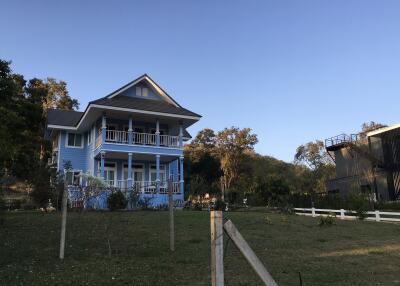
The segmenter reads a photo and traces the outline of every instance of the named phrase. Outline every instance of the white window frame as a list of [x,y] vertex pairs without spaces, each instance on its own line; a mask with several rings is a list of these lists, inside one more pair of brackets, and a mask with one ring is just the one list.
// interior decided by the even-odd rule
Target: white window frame
[[[145,181],[145,168],[143,163],[132,163],[132,165],[139,165],[142,167],[140,168],[136,168],[132,167],[132,181],[134,181],[134,174],[135,170],[137,171],[141,171],[142,173],[142,181]],[[129,178],[125,178],[125,171],[129,170],[128,169],[127,165],[126,167],[124,166],[128,164],[123,164],[122,173],[122,180],[126,180]]]
[[[73,184],[74,180],[75,173],[80,173],[77,176],[81,176],[79,177],[79,185],[82,185],[82,176],[79,175],[81,175],[83,172],[83,170],[77,169],[68,170],[64,169],[64,174],[66,174],[66,172],[71,172],[73,173],[72,181],[72,185],[71,183],[70,185],[68,181],[67,184],[69,186],[76,186]],[[68,177],[64,178],[67,179],[67,178]]]
[[135,91],[135,95],[139,97],[148,97],[149,93],[149,88],[144,86],[136,86]]
[[[66,136],[65,147],[68,148],[72,148],[83,149],[84,147],[84,137],[81,133],[67,132]],[[79,146],[72,146],[68,144],[70,134],[74,134],[75,135],[77,134],[81,135],[81,145]],[[74,142],[75,144],[75,139]]]
[[[160,182],[163,182],[162,177],[162,172],[164,175],[164,183],[167,180],[166,175],[166,164],[161,164],[160,162]],[[156,173],[156,164],[150,164],[149,167],[149,181],[151,181],[151,173]],[[154,169],[151,168],[154,167]],[[162,168],[163,166],[163,170]]]
[[93,133],[92,131],[94,130],[91,128],[87,135],[88,135],[87,138],[87,144],[88,146],[92,143],[93,139],[92,137]]
[[[115,161],[105,161],[104,164],[105,164],[104,168],[104,172],[106,172],[106,170],[113,170],[114,172],[114,180],[113,178],[114,183],[114,187],[118,186],[117,185],[117,177],[118,179],[117,173],[118,169],[117,164]],[[101,175],[101,162],[98,162],[98,165],[97,172],[99,178]],[[114,167],[110,167],[105,165],[108,164],[114,164]]]

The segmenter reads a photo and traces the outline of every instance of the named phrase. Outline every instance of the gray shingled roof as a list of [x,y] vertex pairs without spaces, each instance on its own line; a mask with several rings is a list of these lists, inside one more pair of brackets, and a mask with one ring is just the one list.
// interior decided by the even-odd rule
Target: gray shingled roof
[[47,117],[47,123],[52,125],[71,126],[76,126],[76,125],[83,114],[83,112],[73,111],[64,110],[58,109],[48,109],[47,112],[48,116]]
[[[84,112],[72,111],[57,109],[48,109],[47,112],[48,116],[47,117],[47,124],[51,125],[72,126],[70,127],[76,126]],[[189,132],[185,129],[184,128],[183,136],[186,138],[192,138],[192,137]]]
[[164,101],[137,98],[119,95],[112,98],[101,98],[97,100],[89,102],[93,104],[109,106],[124,108],[141,110],[157,112],[166,113],[189,116],[201,117],[201,116],[184,108],[175,106],[171,104]]

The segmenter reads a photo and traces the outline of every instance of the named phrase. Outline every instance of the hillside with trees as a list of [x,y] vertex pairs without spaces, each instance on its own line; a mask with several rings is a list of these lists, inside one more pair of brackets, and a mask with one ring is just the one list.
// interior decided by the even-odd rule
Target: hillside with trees
[[69,96],[66,83],[52,78],[42,79],[35,78],[28,80],[22,75],[15,73],[11,70],[11,62],[0,59],[0,119],[1,123],[0,128],[0,186],[9,186],[21,181],[25,187],[32,190],[31,194],[37,203],[44,205],[53,194],[50,182],[56,175],[47,165],[47,160],[50,155],[51,147],[49,142],[45,140],[44,134],[48,108],[57,108],[69,110],[76,110],[79,105],[78,101]]

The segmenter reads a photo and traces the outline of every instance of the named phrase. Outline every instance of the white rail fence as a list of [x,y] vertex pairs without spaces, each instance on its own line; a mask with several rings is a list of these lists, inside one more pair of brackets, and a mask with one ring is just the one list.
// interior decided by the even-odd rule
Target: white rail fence
[[[331,209],[306,208],[294,208],[296,214],[298,215],[313,216],[311,217],[334,215],[342,220],[347,219],[358,219],[356,211],[340,209],[339,210]],[[380,221],[393,222],[400,222],[400,212],[386,212],[377,210],[375,211],[369,211],[365,213],[367,217],[366,216],[365,220],[380,222]]]

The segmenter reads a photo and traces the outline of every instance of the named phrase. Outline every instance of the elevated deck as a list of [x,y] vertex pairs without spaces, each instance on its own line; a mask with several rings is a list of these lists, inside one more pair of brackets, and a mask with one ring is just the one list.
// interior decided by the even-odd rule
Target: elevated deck
[[345,133],[326,139],[325,140],[325,148],[329,151],[334,151],[349,145],[349,143],[353,143],[357,142],[360,138],[360,134],[344,134]]

